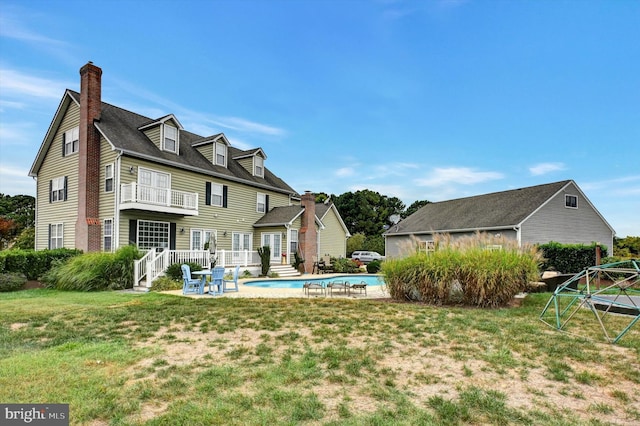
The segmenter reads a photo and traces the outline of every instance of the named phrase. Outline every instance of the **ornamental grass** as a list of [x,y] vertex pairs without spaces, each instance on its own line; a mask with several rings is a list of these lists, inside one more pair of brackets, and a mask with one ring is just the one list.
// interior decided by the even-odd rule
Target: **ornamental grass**
[[382,272],[391,297],[398,300],[415,300],[438,305],[461,304],[480,307],[497,307],[507,305],[517,293],[526,290],[528,282],[537,280],[540,255],[534,246],[517,247],[517,242],[500,237],[496,237],[483,233],[477,233],[470,237],[453,238],[447,234],[435,234],[434,239],[434,250],[427,252],[418,250],[420,240],[414,239],[403,248],[407,255],[402,258],[388,259],[383,263]]

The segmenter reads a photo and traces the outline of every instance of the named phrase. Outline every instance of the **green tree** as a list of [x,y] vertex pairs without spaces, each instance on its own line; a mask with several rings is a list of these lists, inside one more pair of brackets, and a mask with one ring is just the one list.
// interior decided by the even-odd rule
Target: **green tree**
[[395,214],[401,214],[405,207],[401,200],[396,197],[389,197],[370,190],[364,190],[344,193],[339,196],[332,196],[337,209],[351,234],[361,233],[367,236],[377,235],[381,235],[390,224],[389,217]]
[[614,246],[613,253],[615,256],[626,257],[636,257],[640,256],[640,237],[628,236],[624,238],[614,238]]
[[24,228],[35,225],[35,198],[27,195],[19,195],[13,196],[2,194],[0,194],[0,217],[13,220],[17,224],[18,232],[21,232]]
[[364,242],[365,244],[366,236],[362,233],[356,233],[347,239],[346,248],[346,254],[349,258],[354,251],[361,250],[365,249]]

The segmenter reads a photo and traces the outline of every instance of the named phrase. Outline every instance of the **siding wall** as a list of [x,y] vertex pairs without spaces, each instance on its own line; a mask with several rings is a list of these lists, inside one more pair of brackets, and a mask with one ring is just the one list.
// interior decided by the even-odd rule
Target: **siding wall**
[[[78,152],[62,157],[63,133],[79,125],[80,110],[77,104],[71,102],[64,114],[61,124],[57,130],[38,174],[36,188],[38,211],[36,225],[35,250],[48,249],[48,225],[63,223],[63,245],[67,248],[75,248],[75,224],[77,219],[78,197]],[[50,179],[67,176],[67,197],[66,201],[49,202],[49,191]]]
[[161,139],[160,135],[161,131],[160,132],[160,127],[159,125],[145,130],[144,133],[158,148],[159,149],[161,149]]
[[[423,241],[433,241],[433,237],[432,234],[422,234],[410,236],[403,235],[397,236],[387,236],[385,239],[385,258],[403,257],[415,252],[418,242]],[[511,229],[503,229],[501,230],[493,230],[487,233],[494,236],[498,234],[502,237],[509,240],[517,240],[517,234],[515,230]],[[451,238],[455,240],[456,239],[466,237],[472,237],[476,232],[461,232],[459,233],[450,233]]]
[[[547,203],[522,225],[522,242],[535,243],[547,243],[552,240],[562,243],[576,243],[589,244],[596,242],[606,245],[610,253],[613,246],[613,235],[610,229],[588,202],[577,188],[572,184]],[[578,209],[565,208],[565,194],[578,196]]]
[[[101,137],[101,147],[100,160],[101,166],[99,184],[99,189],[100,194],[99,201],[99,217],[101,220],[101,249],[104,250],[104,219],[114,219],[114,228],[112,231],[115,235],[115,222],[117,216],[116,209],[115,198],[117,193],[119,172],[116,163],[117,153],[113,150],[111,146],[105,139]],[[113,164],[113,192],[105,192],[106,164]],[[112,233],[112,245],[115,246],[115,237]]]
[[249,157],[247,158],[243,158],[239,160],[237,160],[240,165],[252,175],[253,175],[253,157]]
[[344,258],[346,255],[346,234],[337,217],[333,209],[330,209],[322,220],[325,226],[324,230],[319,231],[319,251],[320,257],[327,255],[337,258]]
[[213,152],[214,152],[213,148],[214,144],[213,142],[208,144],[200,146],[196,148],[204,157],[212,163],[214,163]]
[[[264,215],[256,211],[257,192],[269,194],[269,207],[284,206],[289,206],[289,195],[269,191],[192,172],[129,157],[122,157],[122,174],[121,185],[137,181],[138,167],[142,167],[171,174],[171,189],[176,190],[198,193],[199,212],[198,216],[185,216],[157,213],[142,213],[138,211],[126,210],[122,211],[119,226],[119,245],[128,245],[128,235],[129,219],[138,218],[174,222],[178,229],[185,228],[185,233],[177,232],[176,237],[176,249],[190,249],[191,229],[204,229],[218,231],[218,249],[232,250],[232,240],[231,236],[233,232],[248,233],[253,235],[252,241],[254,250],[259,246],[262,229],[256,230],[251,225]],[[227,186],[227,208],[216,206],[206,205],[206,181]],[[128,171],[130,166],[134,166],[136,171],[132,176]],[[222,235],[225,230],[227,235]],[[280,227],[279,232],[284,230]]]

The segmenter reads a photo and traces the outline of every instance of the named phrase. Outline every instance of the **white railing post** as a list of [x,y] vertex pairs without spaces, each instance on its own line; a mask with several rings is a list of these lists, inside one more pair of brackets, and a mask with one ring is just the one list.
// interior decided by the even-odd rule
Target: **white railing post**
[[249,251],[245,249],[244,252],[244,266],[246,267],[248,264],[249,255]]

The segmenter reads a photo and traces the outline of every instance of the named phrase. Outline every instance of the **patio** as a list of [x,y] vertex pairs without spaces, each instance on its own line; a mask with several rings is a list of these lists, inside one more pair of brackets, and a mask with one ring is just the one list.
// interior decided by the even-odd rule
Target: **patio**
[[[308,297],[302,288],[291,289],[285,288],[263,288],[243,285],[249,281],[267,281],[271,278],[248,278],[239,280],[239,291],[235,292],[223,293],[222,295],[210,296],[206,293],[202,295],[194,294],[183,295],[182,289],[165,291],[161,293],[194,298],[211,298],[215,297],[240,298],[306,298],[331,297],[313,293]],[[343,295],[337,295],[333,298],[340,299],[373,299],[388,298],[390,294],[386,291],[385,286],[367,286],[367,294],[354,293],[349,296]],[[331,281],[333,277],[339,276],[345,274],[306,274],[301,276],[292,278],[292,280],[321,279],[327,284]],[[278,278],[278,280],[282,280],[286,278]]]

